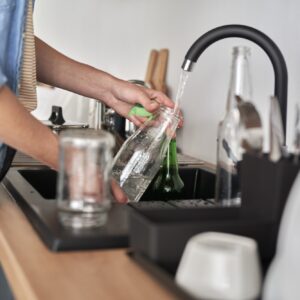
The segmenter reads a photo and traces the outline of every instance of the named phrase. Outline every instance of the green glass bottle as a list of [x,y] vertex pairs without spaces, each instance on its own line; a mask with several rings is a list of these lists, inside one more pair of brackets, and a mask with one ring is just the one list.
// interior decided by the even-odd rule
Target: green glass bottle
[[183,189],[184,185],[183,181],[180,177],[178,169],[177,154],[176,140],[175,138],[170,141],[167,153],[165,157],[162,165],[152,184],[152,191],[153,195],[156,200],[173,200],[180,199],[181,193]]

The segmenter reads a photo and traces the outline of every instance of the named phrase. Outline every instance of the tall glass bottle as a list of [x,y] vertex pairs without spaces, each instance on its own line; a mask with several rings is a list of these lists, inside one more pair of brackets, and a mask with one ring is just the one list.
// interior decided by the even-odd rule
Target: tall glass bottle
[[129,202],[138,202],[141,197],[158,171],[167,150],[167,148],[176,130],[179,120],[177,113],[173,110],[165,107],[161,107],[160,110],[149,119],[131,136],[127,139],[115,157],[113,162],[112,173],[112,177],[118,182],[120,186],[126,194]]
[[216,202],[226,206],[231,206],[240,205],[241,203],[240,183],[238,171],[238,163],[241,159],[241,151],[238,133],[240,116],[237,106],[237,96],[246,101],[250,101],[252,97],[252,86],[249,66],[250,48],[241,46],[233,48],[233,55],[230,84],[228,94],[225,117],[220,123],[218,129],[217,154],[216,189],[215,194]]
[[177,158],[177,153],[176,140],[177,139],[173,138],[170,143],[167,152],[160,170],[154,180],[152,186],[151,193],[153,193],[153,198],[161,200],[169,200],[180,199],[180,195],[183,189],[184,184],[179,174]]

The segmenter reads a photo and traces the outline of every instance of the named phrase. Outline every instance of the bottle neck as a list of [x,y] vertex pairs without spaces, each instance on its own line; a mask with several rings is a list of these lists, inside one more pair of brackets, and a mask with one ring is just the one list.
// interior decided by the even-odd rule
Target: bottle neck
[[171,169],[175,169],[178,171],[177,153],[176,139],[172,139],[170,142],[169,146],[164,162],[164,167],[166,167],[168,169],[173,168]]
[[227,104],[226,108],[227,112],[231,110],[236,107],[236,101],[237,101],[236,97],[239,96],[242,100],[247,101],[251,101],[252,97],[252,85],[250,71],[249,63],[250,57],[250,48],[246,47],[234,47],[233,54],[232,66],[231,71],[231,76]]

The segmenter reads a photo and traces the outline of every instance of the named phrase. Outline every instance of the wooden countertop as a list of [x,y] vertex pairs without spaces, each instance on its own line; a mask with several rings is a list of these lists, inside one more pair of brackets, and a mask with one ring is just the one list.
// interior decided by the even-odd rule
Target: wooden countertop
[[122,299],[176,299],[176,297],[163,287],[128,257],[125,249],[55,253],[48,250],[41,241],[17,205],[1,184],[0,186],[0,261],[16,298],[22,300],[67,300]]

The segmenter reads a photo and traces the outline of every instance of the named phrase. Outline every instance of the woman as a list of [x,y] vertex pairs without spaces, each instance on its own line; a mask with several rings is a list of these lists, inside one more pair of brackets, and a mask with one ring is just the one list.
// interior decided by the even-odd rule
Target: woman
[[[11,163],[14,153],[13,147],[44,163],[52,168],[57,169],[58,159],[58,138],[52,131],[30,115],[29,111],[36,99],[36,79],[41,82],[77,93],[87,97],[99,100],[111,107],[122,116],[127,117],[130,110],[135,103],[140,103],[150,112],[157,110],[160,104],[172,107],[173,103],[168,97],[157,91],[136,86],[95,68],[70,59],[52,48],[33,34],[32,15],[33,0],[0,0],[0,140],[0,180],[5,175]],[[124,194],[115,186],[114,193],[117,200],[124,201]],[[141,122],[133,116],[129,118],[137,125]]]

